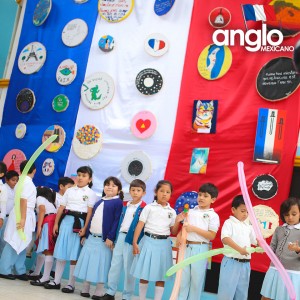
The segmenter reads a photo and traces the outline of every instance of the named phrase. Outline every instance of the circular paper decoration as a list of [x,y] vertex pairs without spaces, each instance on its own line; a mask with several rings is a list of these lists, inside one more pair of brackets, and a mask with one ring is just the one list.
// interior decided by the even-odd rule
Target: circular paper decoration
[[72,142],[73,149],[76,155],[82,159],[89,159],[93,157],[101,150],[102,146],[102,134],[98,128],[93,125],[86,125],[77,130]]
[[86,78],[81,88],[81,99],[85,105],[89,108],[94,110],[102,108],[109,104],[113,97],[114,93],[114,83],[112,78],[106,73],[101,72],[99,73],[95,73],[90,76]]
[[69,100],[67,96],[63,94],[59,94],[54,98],[52,102],[52,106],[54,110],[54,111],[59,112],[63,112],[68,108],[69,104]]
[[200,55],[198,59],[198,70],[200,75],[204,78],[208,80],[214,80],[220,78],[226,74],[230,67],[232,62],[232,57],[231,50],[226,46],[219,46],[212,44],[204,48]]
[[33,24],[36,26],[40,26],[44,23],[48,16],[51,10],[52,4],[52,0],[40,0],[37,4],[34,11],[33,18]]
[[21,150],[17,149],[13,149],[6,153],[6,154],[3,159],[3,161],[6,165],[9,171],[10,170],[14,170],[20,174],[21,174],[20,169],[20,165],[22,161],[26,160],[26,156],[25,155]]
[[75,3],[80,4],[86,3],[88,0],[74,0]]
[[85,21],[81,19],[74,19],[72,20],[66,24],[62,32],[62,39],[63,43],[67,46],[72,47],[76,46],[82,43],[86,37],[88,33],[88,27]]
[[264,175],[260,175],[255,178],[252,184],[252,190],[256,197],[263,200],[267,200],[272,198],[277,194],[278,186],[277,181],[272,175],[268,174],[262,174]]
[[53,159],[49,158],[48,158],[43,162],[42,169],[42,173],[46,176],[50,176],[54,171],[55,166],[54,161]]
[[109,22],[119,22],[123,20],[129,16],[132,11],[134,4],[134,0],[113,0],[115,1],[107,0],[99,0],[98,6],[99,14],[100,14],[102,18]]
[[148,111],[141,111],[134,116],[131,123],[131,130],[134,135],[139,138],[144,139],[148,138],[153,135],[154,131],[155,133],[156,127],[157,125],[155,116],[150,112]]
[[99,48],[104,52],[109,52],[113,50],[114,46],[114,38],[112,36],[108,35],[105,35],[101,37],[98,44]]
[[121,173],[124,179],[129,183],[131,183],[131,181],[135,179],[139,179],[145,181],[148,179],[151,174],[152,171],[151,162],[149,158],[144,152],[140,151],[136,151],[128,155],[123,161],[121,167]]
[[169,12],[171,8],[172,8],[175,1],[176,0],[156,0],[154,6],[154,11],[156,15],[160,16],[164,15]]
[[26,124],[22,123],[21,123],[17,125],[15,132],[15,134],[18,139],[22,139],[25,136],[26,132]]
[[189,204],[189,208],[191,209],[198,205],[198,193],[194,191],[190,191],[192,192],[185,192],[180,195],[177,199],[174,208],[177,214],[181,213],[184,209],[184,205],[187,204]]
[[223,28],[227,26],[230,23],[231,19],[231,15],[228,9],[227,9],[223,7],[217,7],[210,12],[209,17],[209,22],[212,27],[217,28]]
[[44,133],[42,139],[42,143],[46,141],[48,138],[54,134],[58,135],[56,139],[46,148],[47,151],[52,152],[57,152],[63,145],[64,144],[66,135],[64,130],[61,126],[57,125],[51,125],[53,126],[49,126]]
[[27,88],[23,89],[18,93],[16,100],[16,105],[18,110],[22,113],[26,113],[32,110],[35,104],[36,99],[35,98],[34,92],[30,89]]
[[146,39],[144,44],[145,50],[149,55],[157,57],[160,56],[164,55],[168,50],[169,48],[169,43],[165,36],[162,36],[164,35],[158,33],[154,33],[154,34],[149,35]]
[[263,237],[266,238],[272,236],[276,228],[279,224],[279,217],[276,213],[271,207],[263,205],[258,205],[253,207],[254,212],[256,217],[259,222],[259,224]]
[[279,57],[274,59],[273,59],[263,66],[259,73],[257,77],[256,84],[257,90],[260,96],[267,100],[274,101],[282,100],[288,97],[299,87],[300,81],[300,77],[297,73],[293,64],[293,59],[286,57]]
[[163,79],[161,75],[157,70],[148,68],[143,70],[137,75],[135,83],[137,88],[142,94],[147,95],[152,95],[158,93],[162,87],[163,83]]
[[77,64],[73,61],[71,59],[67,59],[63,61],[62,61],[58,67],[56,73],[56,78],[59,84],[63,85],[67,85],[71,84],[76,77],[77,73]]
[[42,67],[43,66],[46,59],[46,50],[44,46],[41,43],[37,42],[33,42],[24,47],[19,56],[18,61],[18,66],[20,71],[25,74],[31,74],[39,71]]

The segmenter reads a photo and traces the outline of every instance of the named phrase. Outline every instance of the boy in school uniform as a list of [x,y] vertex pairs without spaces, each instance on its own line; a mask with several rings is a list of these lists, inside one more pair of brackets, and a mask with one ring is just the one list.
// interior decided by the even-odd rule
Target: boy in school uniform
[[[121,299],[130,300],[133,295],[135,282],[135,278],[130,274],[130,270],[134,256],[133,255],[132,244],[134,231],[138,222],[141,212],[146,205],[146,203],[142,201],[142,197],[146,194],[146,185],[142,180],[136,179],[131,182],[129,191],[132,198],[132,200],[124,203],[124,205],[119,223],[117,242],[113,251],[113,255],[110,269],[108,277],[108,288],[105,295],[96,299],[106,300],[115,299],[115,293],[116,295],[119,280],[122,269],[124,268],[124,288]],[[144,232],[142,232],[138,241],[142,238]]]
[[224,246],[229,246],[240,253],[234,254],[226,254],[223,258],[221,265],[218,292],[218,300],[234,300],[232,299],[244,300],[248,300],[248,292],[250,276],[250,261],[251,255],[247,252],[246,247],[250,247],[251,244],[256,245],[257,243],[256,237],[252,226],[246,221],[248,214],[246,206],[242,195],[238,195],[233,200],[231,209],[233,216],[232,216],[224,222],[221,233],[221,238]]
[[[200,186],[198,196],[198,206],[195,207],[188,212],[188,222],[183,225],[187,232],[185,259],[192,256],[209,251],[209,242],[215,238],[220,225],[219,215],[211,207],[210,209],[211,204],[215,202],[218,195],[218,190],[216,186],[211,183],[206,183]],[[180,289],[179,291],[178,300],[200,300],[205,278],[207,261],[208,260],[204,259],[191,264],[183,269]]]
[[60,206],[60,204],[63,198],[63,196],[65,192],[68,188],[73,186],[75,184],[72,178],[66,177],[61,177],[60,179],[59,177],[58,186],[59,190],[56,194],[56,198],[55,203],[57,210]]
[[5,187],[4,186],[2,179],[3,178],[5,177],[7,171],[7,167],[5,163],[1,161],[0,162],[0,231],[2,227],[3,226],[6,215],[7,194],[7,191]]

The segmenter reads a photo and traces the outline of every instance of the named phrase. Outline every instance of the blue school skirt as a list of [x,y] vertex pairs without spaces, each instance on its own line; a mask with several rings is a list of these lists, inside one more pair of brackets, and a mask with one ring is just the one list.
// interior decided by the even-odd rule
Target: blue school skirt
[[108,274],[110,267],[112,256],[112,251],[106,246],[101,237],[96,237],[90,234],[88,238],[86,239],[74,271],[74,276],[89,282],[99,283],[106,283],[108,278]]
[[[62,260],[73,260],[77,261],[81,250],[80,238],[78,234],[73,232],[74,217],[72,216],[66,215],[60,224],[59,233],[55,246],[53,255],[55,259]],[[80,219],[81,225],[83,227],[83,220]]]
[[36,252],[37,253],[42,253],[44,251],[49,249],[49,244],[48,229],[48,225],[49,224],[45,223],[42,228],[41,235],[40,240],[39,238],[38,246]]
[[[272,267],[270,267],[267,272],[264,279],[261,291],[261,295],[268,298],[272,299],[281,300],[290,300],[290,298],[282,278],[276,268]],[[289,276],[291,280],[295,290],[297,297],[296,295],[296,300],[300,300],[300,272],[296,272],[290,271],[287,270]]]
[[144,236],[139,244],[140,254],[135,255],[131,269],[131,273],[134,277],[145,280],[150,281],[166,281],[165,275],[167,270],[173,265],[172,256],[172,247],[170,238],[164,239],[154,239],[148,236]]

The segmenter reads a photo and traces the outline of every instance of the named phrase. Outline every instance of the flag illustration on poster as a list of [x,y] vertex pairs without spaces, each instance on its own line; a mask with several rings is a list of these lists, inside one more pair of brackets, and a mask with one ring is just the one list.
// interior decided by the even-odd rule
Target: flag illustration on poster
[[281,160],[281,156],[283,148],[284,137],[284,133],[286,121],[286,111],[282,110],[270,109],[264,108],[260,108],[259,111],[254,152],[254,161],[266,163],[279,164]]
[[267,5],[258,5],[244,4],[246,5],[242,5],[243,13],[244,13],[244,17],[246,21],[275,21],[276,19],[274,8],[273,6]]

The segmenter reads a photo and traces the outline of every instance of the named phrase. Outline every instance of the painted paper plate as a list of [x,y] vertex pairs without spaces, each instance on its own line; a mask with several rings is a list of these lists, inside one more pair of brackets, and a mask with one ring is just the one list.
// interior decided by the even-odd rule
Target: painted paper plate
[[298,75],[293,63],[293,59],[286,57],[279,57],[274,59],[273,59],[263,66],[259,73],[257,77],[256,83],[256,87],[258,92],[260,96],[266,100],[273,101],[277,101],[285,99],[295,92],[299,86],[300,82],[300,76]]
[[13,149],[6,153],[6,154],[3,159],[3,161],[6,165],[9,171],[10,170],[14,170],[20,174],[21,174],[20,169],[20,163],[27,159],[26,158],[25,154],[20,150],[18,149]]
[[88,0],[74,0],[75,3],[80,4],[86,3]]
[[204,48],[200,55],[198,59],[198,70],[200,75],[204,78],[208,80],[215,80],[225,75],[228,71],[231,65],[232,61],[232,54],[230,49],[226,46],[219,46],[212,44]]
[[24,47],[19,56],[18,61],[18,66],[20,71],[25,74],[32,74],[39,71],[42,67],[43,66],[46,59],[46,49],[43,44],[42,44],[38,42],[33,42]]
[[180,195],[177,199],[175,203],[175,207],[174,208],[177,214],[179,214],[184,211],[184,207],[187,203],[189,205],[189,209],[191,209],[198,205],[198,193],[194,191],[190,191],[192,192],[185,192]]
[[135,179],[139,179],[145,181],[149,178],[152,172],[151,162],[149,158],[144,152],[140,151],[136,151],[126,156],[121,165],[121,173],[124,179],[129,183],[131,183],[131,181]]
[[114,93],[114,83],[112,78],[108,74],[101,72],[95,73],[90,76],[86,78],[81,88],[81,99],[85,105],[89,108],[94,110],[98,109],[102,109],[104,107],[109,104],[113,97]]
[[75,153],[79,158],[84,159],[89,159],[95,156],[102,148],[102,134],[98,128],[93,125],[86,125],[77,130],[77,131],[73,139],[72,144],[73,149]]
[[42,173],[46,176],[50,176],[54,171],[55,167],[54,160],[50,158],[48,158],[43,162],[42,169]]
[[69,104],[69,100],[67,96],[63,94],[59,94],[53,99],[52,104],[52,108],[57,112],[63,112],[68,108]]
[[39,0],[35,8],[33,16],[33,24],[36,26],[41,26],[46,20],[47,19],[52,7],[52,0]]
[[139,138],[144,139],[151,137],[154,133],[156,129],[157,125],[156,119],[154,115],[149,111],[141,111],[134,116],[131,122],[131,130],[134,135],[135,136]]
[[175,2],[175,0],[155,0],[154,7],[154,11],[156,15],[161,16],[166,14],[170,11],[173,6],[173,5]]
[[74,61],[70,59],[65,59],[67,60],[62,61],[58,67],[56,73],[56,78],[58,83],[62,85],[68,85],[72,83],[76,77],[77,73],[77,65]]
[[99,48],[104,52],[111,52],[114,48],[114,38],[112,36],[108,35],[105,35],[101,37],[98,43]]
[[224,7],[217,7],[212,10],[209,15],[209,21],[210,25],[214,28],[223,28],[227,26],[230,23],[231,19],[231,15],[229,11],[229,10]]
[[88,33],[88,27],[85,21],[81,19],[74,19],[72,20],[66,24],[62,32],[62,40],[65,45],[70,47],[74,47],[82,43],[85,39]]
[[148,68],[143,70],[137,75],[135,83],[137,88],[142,94],[147,95],[152,95],[157,93],[161,90],[163,83],[163,79],[161,75],[157,70]]
[[48,138],[54,134],[58,135],[56,139],[46,148],[47,151],[52,152],[57,152],[63,145],[65,141],[66,135],[64,130],[61,126],[57,125],[51,125],[53,126],[49,126],[44,133],[42,139],[42,143],[45,142]]
[[255,178],[252,184],[252,190],[256,197],[263,200],[268,200],[272,198],[277,194],[278,186],[277,180],[271,175],[269,174],[262,174],[264,175],[260,175]]
[[16,100],[16,105],[18,110],[22,113],[26,113],[32,110],[35,104],[36,99],[34,93],[31,89],[25,88],[18,93]]
[[131,13],[133,9],[134,4],[134,0],[113,0],[115,1],[107,0],[99,0],[98,5],[98,11],[102,18],[109,22],[119,22],[127,18]]
[[25,136],[26,132],[26,124],[22,123],[21,123],[17,125],[15,132],[16,138],[21,139]]
[[270,207],[265,205],[257,205],[253,207],[253,209],[257,220],[258,220],[261,231],[264,238],[268,238],[268,237],[272,236],[275,231],[275,230],[279,225],[279,217],[277,213]]
[[144,44],[145,50],[149,55],[157,57],[160,56],[164,55],[168,50],[169,48],[169,43],[165,36],[159,33],[156,33],[149,35],[146,39]]

